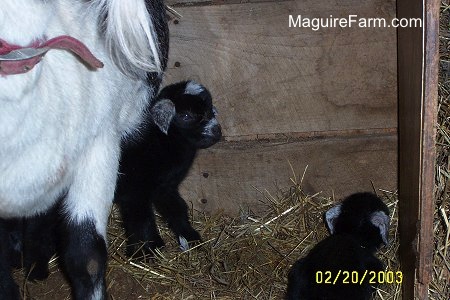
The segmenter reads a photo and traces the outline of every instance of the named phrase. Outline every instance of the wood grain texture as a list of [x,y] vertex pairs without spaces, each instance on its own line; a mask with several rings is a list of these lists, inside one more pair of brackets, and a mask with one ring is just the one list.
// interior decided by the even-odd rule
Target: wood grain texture
[[[439,1],[412,1],[398,0],[398,17],[421,17],[425,15],[424,28],[404,28],[398,30],[399,84],[399,206],[400,256],[404,275],[403,288],[403,299],[428,299],[428,286],[431,279],[432,266],[433,240],[434,184],[435,152],[435,128],[437,113],[438,49]],[[421,48],[424,42],[425,49]]]
[[[399,230],[401,242],[399,247],[400,257],[404,278],[402,286],[402,294],[405,299],[414,299],[415,281],[415,275],[417,256],[418,230],[417,232],[420,192],[420,145],[421,115],[421,102],[422,88],[421,84],[422,68],[422,28],[404,28],[398,31],[398,67],[399,75],[398,79],[399,89],[399,202]],[[410,1],[398,0],[398,17],[414,17],[421,14],[422,10],[418,1],[413,2],[414,6]]]
[[396,52],[395,28],[325,28],[315,32],[310,28],[288,28],[289,14],[313,18],[334,16],[343,17],[353,14],[363,17],[384,17],[389,19],[395,16],[395,1],[375,0],[356,1],[352,0],[331,2],[306,0],[278,2],[186,7],[180,7],[176,10],[183,16],[177,23],[171,22],[171,46],[169,67],[165,82],[169,83],[188,78],[196,79],[210,88],[215,98],[225,137],[253,136],[259,134],[274,134],[288,132],[312,132],[367,129],[392,128],[397,127]]
[[312,193],[322,191],[324,196],[335,194],[338,199],[358,191],[373,191],[371,180],[375,187],[395,191],[397,184],[396,162],[397,156],[397,137],[393,136],[387,136],[356,138],[343,138],[316,140],[274,140],[238,142],[221,142],[209,149],[201,151],[192,168],[181,188],[181,193],[188,202],[192,202],[195,209],[210,213],[220,209],[229,212],[236,213],[241,208],[245,209],[249,207],[254,211],[260,210],[263,197],[258,190],[276,192],[276,187],[285,188],[293,184],[289,180],[293,175],[289,162],[291,163],[296,174],[300,178],[307,165],[308,167],[303,185],[307,192]]
[[419,254],[419,261],[417,278],[419,282],[418,290],[418,294],[421,299],[426,299],[428,295],[428,286],[432,278],[433,257],[434,245],[433,229],[435,196],[434,192],[435,182],[436,146],[436,129],[438,109],[438,78],[439,56],[439,25],[440,1],[434,0],[428,0],[424,2],[425,4],[425,45],[423,79],[422,120],[422,126],[421,139],[422,137],[421,154],[422,159],[421,166],[421,186],[420,213],[419,217],[420,223]]

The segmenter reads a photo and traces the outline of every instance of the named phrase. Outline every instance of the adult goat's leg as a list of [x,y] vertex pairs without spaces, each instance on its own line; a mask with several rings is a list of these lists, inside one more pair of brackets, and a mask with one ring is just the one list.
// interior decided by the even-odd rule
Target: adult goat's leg
[[0,218],[0,299],[16,300],[20,299],[18,287],[14,281],[11,275],[11,269],[10,265],[8,261],[9,234],[7,230],[3,220]]
[[110,135],[104,135],[98,137],[93,143],[89,150],[79,163],[74,180],[63,203],[63,210],[65,217],[62,226],[62,235],[63,239],[61,253],[64,268],[71,283],[74,299],[79,300],[101,300],[106,299],[106,290],[105,275],[107,258],[106,241],[106,228],[113,197],[116,180],[120,147],[118,138]]

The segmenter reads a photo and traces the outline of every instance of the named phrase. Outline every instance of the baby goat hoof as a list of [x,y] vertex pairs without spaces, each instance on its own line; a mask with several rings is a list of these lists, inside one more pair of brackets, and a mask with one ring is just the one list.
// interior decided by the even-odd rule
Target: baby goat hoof
[[130,257],[138,258],[142,257],[147,258],[151,258],[155,257],[156,249],[160,249],[164,247],[166,245],[165,244],[161,237],[158,236],[153,239],[143,243],[142,242],[138,243],[130,244],[127,247],[127,256]]

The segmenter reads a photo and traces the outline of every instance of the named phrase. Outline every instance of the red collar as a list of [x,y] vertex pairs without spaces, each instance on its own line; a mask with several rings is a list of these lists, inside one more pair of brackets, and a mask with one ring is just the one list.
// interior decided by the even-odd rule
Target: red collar
[[2,76],[26,73],[32,69],[36,64],[40,62],[44,55],[51,49],[56,49],[69,50],[75,54],[85,63],[93,69],[102,68],[104,64],[94,56],[87,47],[81,41],[69,36],[59,36],[44,42],[40,41],[34,42],[27,47],[23,47],[16,45],[10,44],[0,38],[0,75]]

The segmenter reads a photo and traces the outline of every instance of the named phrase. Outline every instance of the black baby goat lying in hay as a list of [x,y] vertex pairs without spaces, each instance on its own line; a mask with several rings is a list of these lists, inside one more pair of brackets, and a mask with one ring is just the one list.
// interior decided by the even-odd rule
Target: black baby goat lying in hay
[[[62,224],[65,238],[62,245],[61,259],[69,277],[75,300],[106,299],[105,271],[106,267],[106,227],[114,195],[119,161],[121,140],[133,133],[142,119],[144,111],[152,101],[158,89],[166,63],[168,50],[168,28],[163,0],[59,0],[55,1],[33,0],[2,0],[0,7],[0,218],[6,219],[28,217],[47,211],[65,194],[61,206],[64,216]],[[5,226],[0,231],[0,299],[20,299],[19,290],[11,277],[9,263],[5,254],[11,236]]]
[[[375,257],[374,253],[380,245],[388,243],[389,213],[387,206],[376,195],[369,193],[358,193],[350,196],[341,203],[326,212],[325,217],[331,235],[316,245],[307,256],[297,261],[292,267],[289,273],[287,295],[287,300],[335,300],[352,299],[367,300],[371,298],[374,290],[369,281],[372,276],[370,272],[378,273],[384,269],[380,260]],[[345,284],[345,272],[356,274],[359,279],[357,285],[349,280]],[[327,277],[332,277],[327,283]]]
[[169,227],[177,237],[184,251],[188,246],[186,242],[200,241],[200,236],[192,227],[188,218],[188,207],[178,191],[178,187],[187,174],[199,149],[210,147],[221,139],[221,129],[216,118],[216,113],[209,91],[201,85],[192,81],[186,81],[165,87],[160,93],[147,118],[148,122],[141,130],[140,136],[136,142],[127,143],[124,147],[120,165],[120,171],[115,200],[119,205],[128,239],[127,252],[131,257],[142,245],[138,242],[145,242],[141,249],[147,254],[151,254],[156,248],[164,245],[156,226],[153,205],[167,222]]

